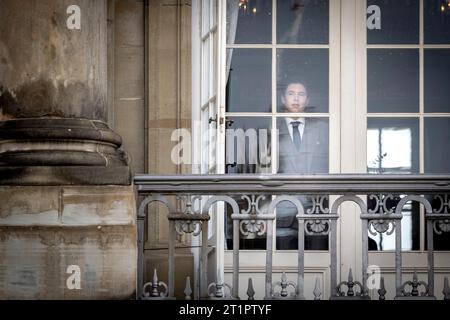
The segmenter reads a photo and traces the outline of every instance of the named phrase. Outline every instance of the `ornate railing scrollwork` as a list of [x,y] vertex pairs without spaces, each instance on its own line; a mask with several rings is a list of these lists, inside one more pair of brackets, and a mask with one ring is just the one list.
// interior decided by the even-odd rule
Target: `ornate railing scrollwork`
[[248,205],[246,209],[241,209],[241,214],[249,214],[251,218],[248,220],[241,220],[239,224],[241,234],[247,236],[256,234],[260,236],[266,232],[266,223],[262,220],[258,220],[258,216],[263,214],[261,211],[259,203],[266,198],[263,194],[256,197],[255,195],[248,196],[244,194],[241,198],[247,201]]
[[450,212],[450,205],[449,194],[445,194],[441,195],[439,194],[433,196],[433,199],[439,201],[439,207],[434,209],[433,208],[433,213],[449,214]]
[[[163,282],[158,280],[157,274],[157,270],[155,269],[154,268],[154,273],[152,281],[150,282],[145,283],[143,286],[141,299],[145,300],[158,299],[163,299],[168,297],[168,285]],[[160,291],[159,288],[163,286],[164,290],[165,291]],[[148,288],[151,288],[150,291],[147,291]]]
[[444,232],[450,232],[450,219],[444,219],[440,220],[437,220],[433,222],[433,229],[435,233],[439,235],[443,233]]
[[317,218],[305,220],[305,224],[304,228],[307,235],[328,235],[330,231],[330,222],[328,218],[321,217],[321,214],[326,214],[330,213],[330,209],[324,204],[327,203],[328,205],[328,199],[329,199],[328,195],[323,195],[319,196],[311,196],[310,198],[312,203],[310,208],[305,209],[308,215],[317,215]]
[[[433,200],[437,200],[438,207],[433,209],[432,213],[426,217],[435,221],[432,222],[434,234],[440,235],[443,233],[450,232],[450,205],[449,194],[439,194],[433,196]],[[434,201],[433,204],[436,204]]]
[[[413,276],[413,281],[407,281],[402,285],[401,289],[401,293],[403,297],[420,297],[418,296],[424,297],[429,296],[429,287],[427,283],[423,281],[419,281],[418,278],[417,273],[415,270]],[[425,292],[423,292],[419,293],[418,287],[423,286],[425,290]],[[411,291],[407,291],[404,289],[408,286],[409,286],[411,287]]]
[[369,200],[374,200],[375,202],[375,207],[372,209],[368,208],[368,213],[393,214],[392,213],[394,212],[395,208],[396,207],[393,207],[389,209],[387,205],[388,200],[394,200],[394,195],[390,194],[385,194],[387,195],[382,194],[374,195],[376,194],[371,194],[367,196]]
[[[385,233],[388,235],[394,234],[393,233],[395,229],[395,221],[389,220],[389,215],[386,215],[386,219],[369,220],[368,225],[368,231],[374,236],[378,235],[377,234],[377,233],[381,234]],[[376,232],[372,231],[371,227],[374,227],[373,228]]]
[[329,197],[328,195],[323,195],[319,196],[312,196],[310,197],[312,202],[312,206],[305,211],[309,214],[316,214],[325,213],[325,214],[330,212],[329,208],[325,206],[325,202],[328,203]]
[[174,219],[175,223],[175,227],[177,234],[182,235],[185,233],[194,233],[194,236],[200,235],[201,231],[201,226],[204,221],[209,221],[210,217],[209,215],[202,214],[170,213],[168,216],[169,221]]
[[369,200],[374,200],[376,205],[372,208],[369,207],[367,210],[368,214],[376,214],[380,215],[380,219],[374,219],[368,221],[368,232],[374,236],[378,234],[383,234],[392,235],[395,229],[395,221],[391,220],[395,210],[395,205],[388,209],[388,200],[394,201],[397,197],[392,194],[371,194],[367,196]]
[[329,220],[322,219],[318,218],[319,219],[311,220],[305,220],[305,233],[308,235],[328,235],[330,230],[330,224]]
[[225,283],[216,283],[214,282],[209,284],[207,289],[209,297],[212,299],[231,299],[232,295],[231,294],[232,290],[231,286]]
[[[350,268],[349,272],[348,279],[347,281],[343,281],[337,285],[337,295],[340,297],[355,297],[368,298],[368,296],[364,286],[358,281],[354,281],[352,273],[352,269]],[[347,291],[346,293],[342,291],[342,287],[347,287]],[[355,291],[354,289],[355,287],[359,287],[359,291]]]
[[[296,298],[296,294],[297,288],[296,284],[292,281],[288,281],[286,273],[283,271],[281,278],[281,281],[277,281],[277,282],[273,284],[272,291],[272,298],[277,299],[281,299],[285,298],[286,299],[291,298]],[[288,288],[291,287],[295,290],[289,294]],[[274,288],[277,288],[278,286],[280,289],[280,291],[275,293]]]
[[[361,175],[288,176],[280,175],[207,175],[156,176],[142,175],[134,178],[142,201],[137,214],[138,236],[138,284],[136,297],[144,299],[175,299],[175,258],[177,234],[202,235],[192,244],[200,248],[197,258],[198,271],[193,287],[187,277],[184,293],[185,299],[239,299],[239,286],[242,281],[242,266],[239,262],[241,235],[246,235],[245,242],[250,238],[265,235],[264,239],[257,239],[257,245],[266,245],[264,299],[304,299],[305,282],[311,281],[305,275],[305,240],[310,240],[304,235],[328,235],[330,262],[329,283],[317,279],[313,294],[315,299],[326,299],[325,292],[330,293],[330,299],[347,300],[369,299],[368,270],[370,243],[367,230],[374,236],[378,234],[394,235],[395,245],[395,297],[393,291],[387,292],[382,276],[377,291],[380,301],[392,297],[399,299],[435,299],[435,265],[434,236],[427,237],[427,267],[420,271],[428,276],[427,282],[419,281],[415,271],[412,281],[403,282],[402,275],[404,271],[402,245],[402,219],[419,212],[411,207],[409,201],[421,205],[420,218],[425,211],[425,226],[427,234],[450,232],[450,176],[404,175],[391,175],[387,176]],[[145,271],[144,246],[147,214],[145,209],[153,202],[163,203],[168,209],[169,228],[168,275],[166,283],[157,280],[156,269],[151,282],[143,284]],[[344,202],[352,202],[359,207],[361,223],[355,230],[362,230],[360,237],[362,251],[360,272],[355,282],[350,268],[347,281],[338,282],[340,270],[338,258],[339,246],[339,219],[349,211],[347,204],[340,208]],[[286,273],[282,273],[280,282],[272,281],[275,248],[277,244],[278,218],[282,218],[283,210],[277,210],[277,205],[285,201],[291,204],[282,204],[279,208],[288,207],[290,216],[296,211],[298,247],[296,270],[290,270],[292,277],[297,277],[296,281],[288,281]],[[211,251],[211,241],[208,221],[211,216],[220,228],[215,228],[217,263],[228,262],[229,266],[218,265],[215,282],[208,285],[211,274],[208,255]],[[233,269],[232,287],[224,283],[225,272],[230,272],[230,265]],[[250,277],[247,292],[248,299],[255,299],[255,290]],[[446,278],[442,292],[446,300],[450,300],[450,289]],[[225,250],[231,246],[229,240],[233,241],[232,264]],[[180,198],[176,207],[165,197]],[[220,231],[223,225],[227,227],[225,240]],[[218,210],[210,210],[212,206],[219,202]],[[222,203],[227,206],[227,210],[222,210]],[[434,197],[433,206],[429,200]]]

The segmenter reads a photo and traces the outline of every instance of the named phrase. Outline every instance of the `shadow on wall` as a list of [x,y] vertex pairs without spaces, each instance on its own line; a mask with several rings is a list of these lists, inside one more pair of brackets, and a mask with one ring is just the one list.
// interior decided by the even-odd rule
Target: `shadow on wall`
[[0,83],[0,120],[6,120],[15,118],[44,117],[71,117],[106,120],[106,101],[103,99],[102,94],[96,93],[85,84],[81,82],[64,82],[60,81],[55,83],[49,80],[41,78],[36,80],[30,81],[15,89],[9,89]]

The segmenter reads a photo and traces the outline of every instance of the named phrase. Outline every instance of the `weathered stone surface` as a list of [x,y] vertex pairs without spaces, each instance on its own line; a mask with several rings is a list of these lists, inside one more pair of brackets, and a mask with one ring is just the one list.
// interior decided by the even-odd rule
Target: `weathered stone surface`
[[75,4],[70,0],[24,0],[20,1],[10,0],[1,0],[0,5],[0,120],[36,117],[68,117],[107,120],[107,0],[79,0],[75,3],[81,8],[81,30],[68,30],[66,23],[69,16],[66,11],[69,6]]
[[0,185],[11,186],[37,186],[48,185],[52,186],[57,185],[72,185],[76,186],[85,185],[131,185],[131,173],[129,167],[122,166],[118,167],[90,166],[35,166],[13,167],[0,167]]
[[[0,187],[0,263],[0,299],[126,299],[135,297],[137,252],[136,245],[135,211],[136,206],[133,187],[104,186],[100,187]],[[66,282],[71,274],[67,274],[67,268],[72,265],[80,266],[81,289],[69,289]]]
[[147,126],[147,119],[146,85],[145,76],[150,72],[147,67],[147,59],[145,55],[145,32],[146,24],[144,18],[148,7],[144,5],[144,0],[115,0],[113,5],[114,9],[114,68],[113,72],[114,76],[114,109],[114,130],[123,137],[124,147],[131,158],[130,167],[134,173],[147,172],[146,162]]
[[0,121],[0,166],[109,166],[128,166],[128,156],[120,148],[122,141],[119,135],[115,134],[104,122],[84,119],[58,119],[33,118],[5,121]]
[[[130,184],[129,158],[121,148],[122,139],[105,124],[107,117],[107,0],[79,0],[76,4],[81,10],[81,30],[68,29],[67,22],[72,13],[67,12],[68,7],[75,4],[69,0],[25,0],[21,1],[5,0],[0,2],[0,169],[0,185],[51,185],[59,183],[63,185]],[[110,169],[101,167],[117,167],[117,175],[112,178]],[[79,172],[75,172],[72,166],[80,166]],[[87,167],[97,167],[98,171],[93,171]]]
[[[194,258],[190,249],[177,249],[174,260],[175,264],[175,294],[177,299],[185,299],[184,291],[186,283],[186,277],[190,276],[192,288],[194,292]],[[168,254],[167,250],[163,250],[153,251],[151,250],[146,252],[144,259],[145,259],[145,266],[144,281],[148,282],[152,281],[154,269],[157,269],[158,279],[163,282],[167,283],[168,279]]]

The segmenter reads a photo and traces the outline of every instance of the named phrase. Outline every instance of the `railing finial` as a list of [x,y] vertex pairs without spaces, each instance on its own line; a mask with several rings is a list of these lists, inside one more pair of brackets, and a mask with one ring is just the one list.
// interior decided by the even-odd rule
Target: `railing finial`
[[248,280],[248,288],[247,290],[248,300],[254,300],[255,291],[254,290],[252,282],[252,278],[250,277]]
[[190,278],[188,275],[186,279],[186,284],[184,292],[185,296],[185,300],[191,300],[192,288],[191,290]]
[[447,277],[445,277],[444,280],[444,287],[443,292],[444,296],[444,300],[450,300],[450,291],[449,282]]
[[349,271],[347,287],[348,287],[347,296],[354,296],[354,291],[353,289],[354,285],[354,281],[352,273],[352,268],[350,268]]
[[322,294],[320,286],[320,279],[317,277],[316,279],[314,291],[313,292],[314,296],[314,300],[321,300],[321,296]]
[[155,267],[154,272],[152,284],[152,289],[151,296],[153,297],[157,297],[159,296],[158,287],[158,281],[157,270]]
[[379,299],[380,300],[385,300],[385,296],[387,292],[385,288],[384,279],[384,277],[381,277],[380,280],[380,288],[378,289]]

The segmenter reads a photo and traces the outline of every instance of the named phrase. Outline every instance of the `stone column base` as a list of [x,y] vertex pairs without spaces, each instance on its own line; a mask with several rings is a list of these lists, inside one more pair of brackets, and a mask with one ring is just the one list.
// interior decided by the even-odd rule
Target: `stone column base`
[[136,206],[133,186],[35,186],[2,186],[0,192],[0,299],[131,299],[135,297],[137,260],[136,218]]

